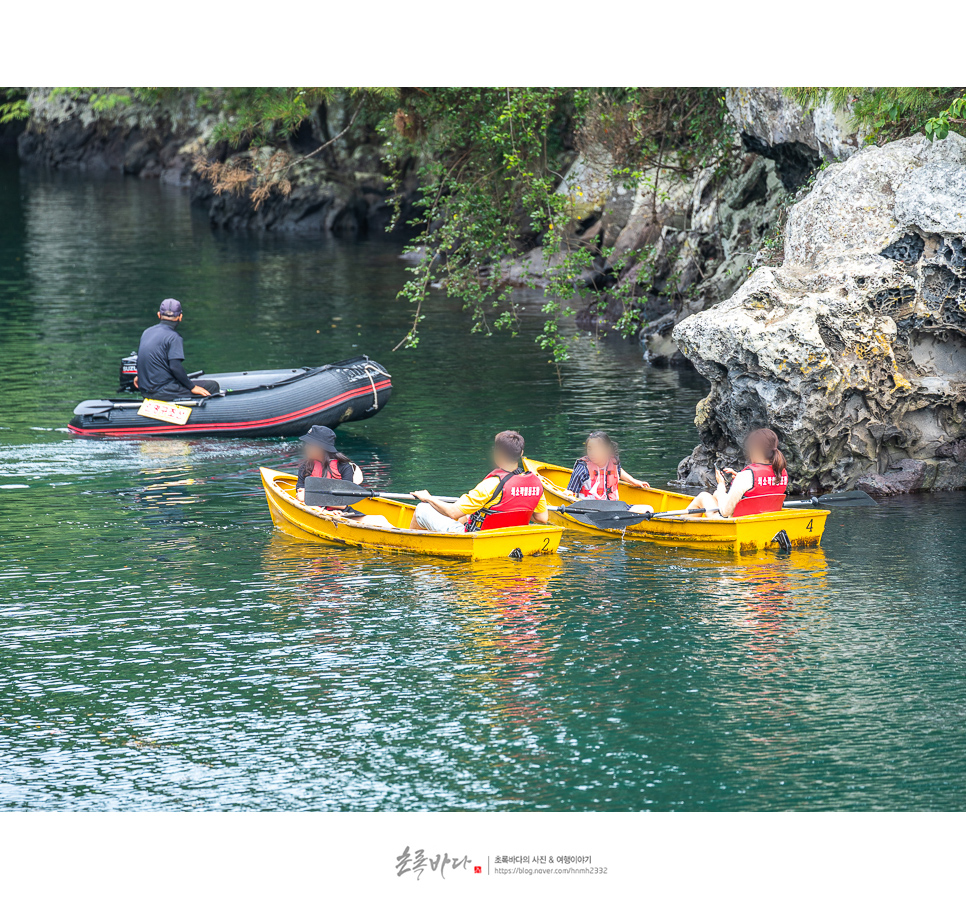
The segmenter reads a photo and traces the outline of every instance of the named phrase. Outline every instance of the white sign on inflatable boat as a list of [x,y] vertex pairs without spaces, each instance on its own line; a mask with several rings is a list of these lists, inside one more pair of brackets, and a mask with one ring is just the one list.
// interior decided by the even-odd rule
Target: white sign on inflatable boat
[[138,411],[139,415],[178,425],[184,425],[188,420],[192,411],[190,407],[181,406],[174,403],[150,399],[144,399]]

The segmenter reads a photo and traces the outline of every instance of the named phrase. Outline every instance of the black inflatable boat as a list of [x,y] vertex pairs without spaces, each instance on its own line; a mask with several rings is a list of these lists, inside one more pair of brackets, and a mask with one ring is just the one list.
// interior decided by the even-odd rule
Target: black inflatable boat
[[[221,393],[210,397],[190,397],[173,401],[180,409],[170,411],[171,404],[161,404],[177,422],[143,415],[142,401],[133,399],[89,400],[78,404],[68,429],[77,435],[130,437],[147,436],[236,436],[257,437],[301,435],[316,423],[336,428],[341,423],[369,418],[382,409],[390,397],[392,389],[390,376],[384,367],[365,356],[323,366],[213,374],[205,374],[205,379],[218,380]],[[133,391],[131,384],[136,370],[132,356],[121,364],[121,388]]]

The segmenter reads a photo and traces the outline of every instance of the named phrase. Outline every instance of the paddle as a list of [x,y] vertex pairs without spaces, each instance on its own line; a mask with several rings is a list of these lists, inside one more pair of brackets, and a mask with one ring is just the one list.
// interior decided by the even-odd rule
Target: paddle
[[[717,509],[684,509],[659,513],[630,511],[631,506],[624,501],[582,500],[567,506],[556,506],[552,510],[580,518],[595,526],[605,529],[621,529],[648,520],[658,520],[717,511]],[[856,490],[848,492],[837,492],[800,501],[784,502],[783,508],[789,509],[819,507],[840,508],[870,507],[878,504],[864,491]]]
[[630,505],[624,501],[592,500],[580,500],[568,506],[561,505],[549,508],[551,510],[571,515],[577,518],[583,518],[594,526],[606,529],[621,529],[640,522],[647,517],[643,513],[630,511]]
[[[598,511],[575,515],[594,526],[603,529],[624,529],[647,519],[647,515],[641,513],[616,511],[612,512]],[[559,510],[566,514],[570,513],[570,508],[562,507],[554,510]]]
[[[305,479],[305,489],[304,504],[312,506],[349,506],[364,498],[383,498],[401,501],[413,501],[412,495],[408,493],[383,492],[345,480],[330,479],[325,477],[310,476]],[[438,500],[445,502],[456,502],[456,498],[436,496]]]
[[[101,413],[116,409],[121,410],[125,409],[138,408],[142,403],[138,400],[117,401],[109,400],[86,400],[75,407],[74,414],[82,416]],[[199,406],[204,404],[204,398],[179,399],[171,400],[182,406]]]
[[812,497],[811,499],[798,502],[786,502],[784,507],[792,507],[827,506],[831,508],[856,507],[869,507],[878,506],[878,502],[865,492],[861,490],[852,490],[854,491],[829,493],[825,495]]
[[[861,489],[856,491],[829,493],[822,496],[816,496],[805,500],[784,502],[782,509],[819,508],[826,507],[839,509],[877,506],[879,504]],[[689,514],[699,514],[706,513],[705,509],[696,508],[652,514],[643,519],[660,519]],[[713,508],[706,510],[714,512],[719,509]]]

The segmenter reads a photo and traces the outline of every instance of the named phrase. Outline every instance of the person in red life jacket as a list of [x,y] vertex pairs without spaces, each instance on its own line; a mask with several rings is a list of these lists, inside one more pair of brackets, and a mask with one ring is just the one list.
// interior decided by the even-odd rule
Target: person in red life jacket
[[463,495],[454,503],[441,502],[424,489],[410,493],[419,501],[413,516],[412,529],[446,533],[459,533],[522,525],[533,522],[546,525],[549,518],[542,485],[538,476],[521,469],[521,462],[524,452],[524,439],[517,431],[502,431],[494,437],[493,460],[496,468],[471,491]]
[[585,455],[575,463],[572,475],[567,488],[569,492],[579,499],[619,500],[619,485],[622,481],[634,487],[646,489],[650,487],[647,482],[636,479],[624,470],[620,463],[617,443],[604,431],[593,431],[588,436],[585,443]]
[[[727,467],[724,471],[716,470],[717,488],[714,493],[702,492],[689,504],[689,509],[701,508],[709,511],[708,517],[721,517],[730,518],[781,510],[786,497],[788,478],[785,459],[778,447],[778,435],[770,429],[762,428],[752,431],[746,438],[744,448],[747,464],[739,473]],[[734,477],[731,486],[727,487],[724,474]]]
[[331,479],[342,479],[351,482],[362,482],[361,470],[343,454],[337,451],[335,441],[335,432],[326,426],[315,425],[299,439],[305,444],[304,451],[305,455],[298,471],[296,494],[300,501],[304,501],[304,493],[305,479],[310,476],[318,476]]

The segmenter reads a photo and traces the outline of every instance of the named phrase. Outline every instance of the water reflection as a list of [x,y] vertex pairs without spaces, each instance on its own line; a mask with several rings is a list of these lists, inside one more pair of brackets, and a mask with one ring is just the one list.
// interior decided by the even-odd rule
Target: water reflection
[[[215,235],[181,195],[148,182],[13,176],[0,171],[5,220],[0,225],[0,486],[0,541],[0,809],[574,809],[961,808],[966,794],[966,495],[914,497],[830,517],[822,550],[740,557],[566,536],[561,557],[469,565],[302,542],[272,528],[256,468],[293,468],[296,442],[191,440],[96,441],[58,432],[79,399],[114,392],[117,358],[131,350],[162,289],[195,306],[185,330],[194,369],[318,364],[360,350],[386,357],[410,321],[408,306],[394,298],[405,272],[393,249],[373,243],[338,245]],[[692,447],[694,406],[707,387],[691,374],[643,367],[638,346],[579,337],[561,385],[530,337],[540,320],[527,303],[516,338],[469,337],[459,306],[433,293],[419,350],[387,356],[399,395],[385,414],[339,431],[340,444],[376,484],[401,491],[425,485],[447,495],[478,482],[494,431],[517,426],[535,458],[571,463],[589,429],[605,427],[618,439],[627,468],[659,484]]]
[[823,549],[819,547],[783,553],[768,552],[737,556],[722,565],[720,558],[703,558],[698,554],[685,554],[679,564],[696,573],[713,571],[710,585],[713,601],[722,611],[730,611],[739,605],[749,620],[782,616],[821,616],[828,605],[827,559]]
[[545,669],[551,659],[559,638],[554,621],[560,605],[554,603],[553,580],[562,577],[565,567],[559,556],[473,564],[465,573],[451,568],[442,571],[444,582],[440,588],[452,598],[453,612],[460,629],[461,654],[468,666],[459,673],[466,678],[468,692],[481,694],[494,713],[523,725],[549,716],[550,710],[538,700],[533,692],[535,682],[545,679]]
[[151,467],[160,461],[167,462],[173,459],[183,460],[192,456],[199,443],[183,439],[155,439],[145,438],[136,442],[139,454],[143,462],[153,464],[149,467],[142,466],[141,473],[162,472]]

